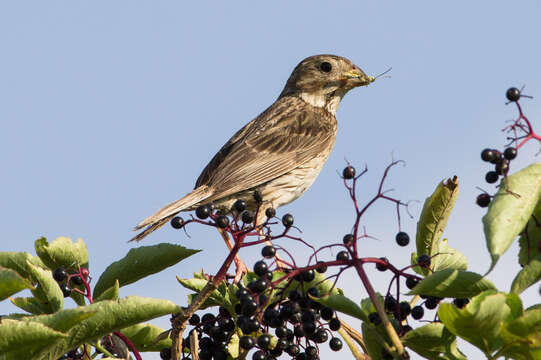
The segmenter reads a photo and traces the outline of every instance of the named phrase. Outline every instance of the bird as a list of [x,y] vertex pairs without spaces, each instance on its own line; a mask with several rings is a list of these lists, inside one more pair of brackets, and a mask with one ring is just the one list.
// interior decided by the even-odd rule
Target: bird
[[[341,100],[351,89],[371,84],[376,79],[366,74],[348,59],[337,55],[321,54],[305,58],[293,70],[282,91],[274,103],[234,134],[213,157],[197,179],[194,190],[177,200],[165,206],[139,223],[134,230],[141,231],[129,241],[139,241],[166,224],[180,212],[191,211],[202,205],[211,203],[222,213],[230,213],[232,205],[239,199],[246,201],[248,210],[259,206],[276,208],[294,201],[312,185],[332,151],[337,133],[336,111]],[[263,200],[262,204],[255,202],[253,195],[255,191],[259,192]]]

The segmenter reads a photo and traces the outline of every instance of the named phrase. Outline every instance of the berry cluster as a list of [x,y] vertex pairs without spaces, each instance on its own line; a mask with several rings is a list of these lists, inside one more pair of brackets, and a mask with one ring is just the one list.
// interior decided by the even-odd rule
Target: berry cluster
[[[517,157],[517,153],[519,148],[531,139],[536,139],[541,142],[541,137],[534,133],[531,123],[523,113],[520,105],[518,102],[521,97],[531,98],[531,96],[525,95],[517,88],[513,87],[506,90],[506,97],[510,103],[515,103],[519,112],[519,117],[503,130],[513,134],[514,135],[508,138],[511,142],[517,144],[516,147],[509,146],[502,152],[496,149],[486,148],[481,153],[481,159],[493,165],[493,170],[489,171],[485,174],[485,181],[490,184],[498,182],[500,176],[506,177],[509,171],[511,161]],[[484,192],[476,197],[476,203],[481,207],[488,207],[491,201],[491,197],[488,193]]]
[[[91,279],[87,268],[79,267],[77,271],[69,269],[69,271],[65,268],[61,266],[53,271],[52,276],[58,284],[65,298],[68,297],[75,291],[85,296],[86,292],[77,288],[83,286],[87,287]],[[58,360],[77,360],[85,358],[88,354],[84,351],[80,352],[79,349],[74,349],[63,355]]]
[[[260,360],[276,358],[284,352],[297,359],[310,360],[319,360],[319,349],[317,344],[328,342],[331,333],[329,345],[332,350],[337,351],[341,349],[342,343],[340,339],[333,337],[330,330],[335,331],[340,328],[340,322],[336,317],[333,310],[318,303],[310,298],[319,296],[319,290],[315,287],[310,287],[304,293],[302,285],[297,289],[290,290],[285,298],[284,291],[279,295],[281,299],[268,305],[261,315],[260,310],[268,301],[264,291],[259,286],[262,276],[257,280],[249,283],[246,288],[240,288],[236,295],[239,301],[235,308],[240,328],[245,335],[240,339],[240,346],[247,351],[255,347],[259,349],[252,355],[252,360]],[[314,270],[307,270],[294,277],[301,284],[314,280],[315,276]],[[277,340],[275,346],[271,348],[269,329],[274,329],[274,333]],[[258,322],[261,317],[261,324]]]
[[[188,321],[193,327],[189,334],[195,331],[198,337],[198,355],[201,360],[219,360],[227,358],[227,348],[232,336],[240,332],[239,347],[246,352],[253,350],[251,360],[270,360],[280,357],[283,353],[300,360],[319,360],[319,344],[327,342],[330,336],[329,347],[336,352],[342,348],[342,340],[332,336],[331,332],[340,329],[340,323],[332,309],[322,306],[307,295],[318,297],[318,289],[312,286],[303,294],[301,287],[289,291],[286,297],[280,295],[274,303],[269,304],[270,289],[268,284],[269,274],[264,266],[258,265],[253,268],[263,275],[237,290],[235,296],[238,301],[235,307],[235,312],[232,316],[226,308],[220,306],[218,315],[206,313],[201,317],[195,313]],[[315,276],[314,272],[306,271],[295,277],[301,283],[313,280]],[[171,358],[170,348],[160,351],[161,358],[167,360]],[[274,251],[268,250],[272,247],[265,247],[262,252],[274,255]],[[188,338],[182,342],[188,351],[190,342]]]
[[[86,284],[86,280],[89,276],[89,271],[85,268],[79,268],[79,271],[70,273],[63,267],[59,267],[53,271],[53,277],[58,283],[65,298],[71,295],[72,291],[75,286],[81,286]],[[77,289],[78,292],[82,292],[81,291]]]
[[[486,173],[485,178],[486,182],[490,184],[496,183],[499,179],[500,176],[507,176],[510,166],[511,160],[515,159],[517,155],[517,149],[513,147],[508,147],[503,152],[503,153],[495,149],[484,149],[481,153],[481,159],[484,161],[494,165],[494,169]],[[482,193],[477,198],[476,202],[481,207],[486,207],[490,204],[491,198],[488,193]]]

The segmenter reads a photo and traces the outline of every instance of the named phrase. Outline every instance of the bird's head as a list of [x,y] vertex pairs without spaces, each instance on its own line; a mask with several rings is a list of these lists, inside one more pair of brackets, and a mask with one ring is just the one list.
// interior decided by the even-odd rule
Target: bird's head
[[367,75],[358,67],[349,60],[340,56],[332,55],[315,55],[302,60],[293,71],[286,84],[280,96],[297,96],[314,106],[324,108],[335,115],[339,102],[346,93],[353,88],[367,85],[373,82],[375,78]]

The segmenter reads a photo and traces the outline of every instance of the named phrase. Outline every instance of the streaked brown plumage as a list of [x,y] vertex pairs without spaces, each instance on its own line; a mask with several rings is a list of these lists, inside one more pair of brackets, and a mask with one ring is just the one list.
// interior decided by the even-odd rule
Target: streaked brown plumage
[[131,240],[138,241],[165,224],[179,212],[191,210],[202,204],[213,202],[218,209],[228,212],[235,200],[240,198],[248,202],[248,207],[255,207],[252,195],[256,189],[262,193],[265,207],[278,207],[296,199],[312,184],[329,156],[334,144],[337,128],[335,115],[339,102],[346,93],[354,87],[367,85],[374,80],[347,59],[333,55],[317,55],[305,59],[294,69],[278,99],[265,111],[242,128],[225,144],[209,163],[199,177],[194,190],[182,198],[166,206],[137,225],[135,230],[145,229]]

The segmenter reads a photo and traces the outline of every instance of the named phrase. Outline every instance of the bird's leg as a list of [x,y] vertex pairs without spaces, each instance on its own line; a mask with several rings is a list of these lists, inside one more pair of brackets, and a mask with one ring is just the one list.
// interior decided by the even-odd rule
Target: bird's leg
[[[246,274],[248,270],[245,264],[240,258],[237,254],[234,259],[234,260],[236,267],[236,271],[234,281],[236,283],[240,281],[244,274]],[[227,247],[231,252],[233,249],[234,245],[229,237],[228,233],[225,230],[218,228],[218,230],[225,242]]]

